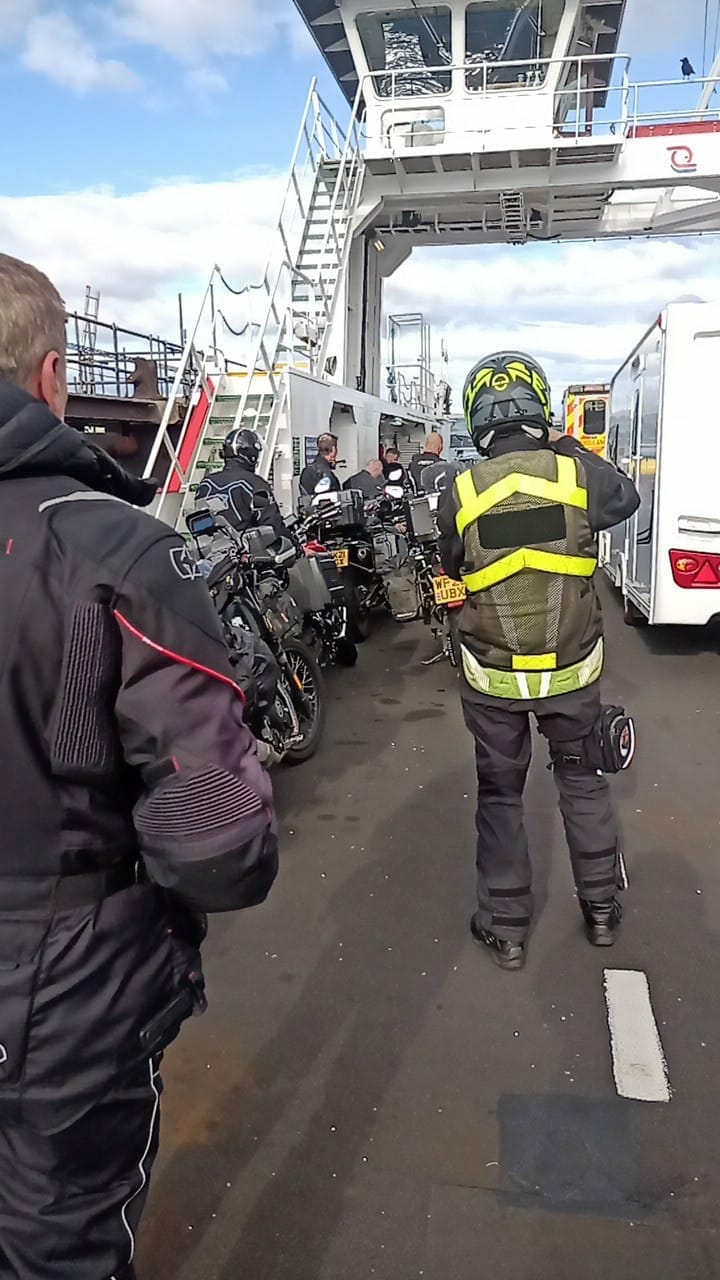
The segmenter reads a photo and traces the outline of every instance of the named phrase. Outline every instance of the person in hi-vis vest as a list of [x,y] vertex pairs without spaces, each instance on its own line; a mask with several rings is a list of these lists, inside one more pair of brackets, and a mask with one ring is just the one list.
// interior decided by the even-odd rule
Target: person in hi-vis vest
[[463,395],[466,423],[481,460],[459,476],[441,498],[438,513],[441,558],[445,572],[464,583],[468,594],[458,621],[464,720],[475,741],[478,782],[477,836],[478,908],[470,923],[473,935],[504,968],[521,968],[533,910],[531,871],[521,801],[531,755],[530,712],[548,743],[587,936],[596,945],[611,945],[622,914],[616,895],[625,875],[605,772],[612,768],[598,759],[609,711],[602,708],[599,685],[604,653],[602,617],[593,579],[597,566],[597,533],[629,518],[640,500],[633,482],[609,463],[588,452],[574,440],[552,429],[551,393],[543,370],[524,354],[500,352],[479,361],[467,378]]

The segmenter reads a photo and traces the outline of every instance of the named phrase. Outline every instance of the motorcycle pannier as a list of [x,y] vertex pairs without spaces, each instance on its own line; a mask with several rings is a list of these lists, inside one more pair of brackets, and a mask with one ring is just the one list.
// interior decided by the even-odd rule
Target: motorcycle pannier
[[393,617],[398,622],[410,621],[419,617],[420,603],[413,568],[408,564],[399,567],[384,576],[388,599]]
[[290,589],[293,597],[303,614],[319,612],[330,605],[331,599],[322,568],[316,556],[302,557],[289,569]]

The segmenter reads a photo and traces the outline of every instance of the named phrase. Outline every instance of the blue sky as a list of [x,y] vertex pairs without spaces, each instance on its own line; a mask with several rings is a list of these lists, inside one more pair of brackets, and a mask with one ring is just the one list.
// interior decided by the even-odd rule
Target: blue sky
[[[4,125],[0,170],[0,248],[36,262],[55,280],[71,308],[81,306],[86,283],[101,293],[101,319],[174,337],[177,330],[177,291],[183,290],[189,317],[216,260],[235,284],[259,281],[266,266],[289,161],[310,79],[317,74],[324,95],[343,123],[349,111],[306,32],[292,0],[0,0],[0,96]],[[451,351],[451,377],[457,386],[487,340],[541,351],[555,384],[611,375],[664,302],[686,294],[720,298],[720,267],[716,241],[544,246],[417,251],[387,285],[387,309],[422,312],[433,325],[434,348],[444,337]],[[675,78],[685,53],[702,70],[704,0],[629,0],[622,50],[633,54],[633,79]],[[720,0],[711,0],[707,59],[710,63]],[[693,106],[700,91],[688,85],[684,105]],[[246,317],[232,314],[239,328]]]
[[[306,35],[291,0],[218,0],[206,4],[193,0],[99,0],[0,0],[0,101],[13,126],[4,130],[0,191],[7,195],[56,193],[91,186],[111,186],[124,193],[187,176],[206,181],[225,178],[236,173],[282,167],[287,162],[310,78],[317,73],[329,102],[343,111],[341,96]],[[682,38],[677,35],[677,5],[661,0],[629,0],[626,47],[632,41],[634,79],[674,78],[685,52],[702,68],[704,2],[688,0],[682,6]],[[193,14],[175,40],[171,34],[176,8]],[[641,47],[652,12],[653,48]]]

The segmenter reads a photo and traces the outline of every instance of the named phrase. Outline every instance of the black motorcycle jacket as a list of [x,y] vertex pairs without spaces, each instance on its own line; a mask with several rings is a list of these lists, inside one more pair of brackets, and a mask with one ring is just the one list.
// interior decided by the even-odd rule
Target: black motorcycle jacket
[[341,487],[340,482],[334,470],[322,455],[318,455],[315,460],[304,468],[300,476],[299,483],[300,493],[308,497],[313,497],[339,491]]
[[430,480],[445,470],[451,472],[451,479],[456,474],[457,470],[452,463],[447,462],[434,453],[423,452],[412,459],[409,465],[408,472],[412,487],[416,495],[428,492],[436,492],[440,490],[432,483],[425,485],[425,473],[429,470],[431,471]]
[[[0,381],[0,804],[4,818],[0,853],[0,1122],[17,1111],[48,1130],[90,1107],[119,1070],[150,1056],[157,1016],[187,993],[189,974],[200,985],[197,946],[203,931],[199,914],[251,906],[265,899],[277,870],[277,852],[270,784],[258,761],[209,596],[182,541],[171,529],[128,504],[146,487],[87,445],[85,436],[61,423],[46,406],[14,386]],[[189,1010],[180,1000],[178,1019],[162,1033],[167,1043]]]
[[420,469],[417,494],[438,494],[444,492],[447,488],[452,487],[453,482],[459,473],[460,469],[454,462],[435,458],[435,463],[429,463]]
[[[272,527],[278,538],[291,536],[281,513],[270,483],[256,474],[242,459],[234,459],[226,462],[222,470],[208,474],[199,485],[196,494],[196,509],[206,506],[209,499],[219,499],[223,507],[223,513],[230,524],[242,533],[250,527],[266,526]],[[215,501],[212,508],[217,509]]]

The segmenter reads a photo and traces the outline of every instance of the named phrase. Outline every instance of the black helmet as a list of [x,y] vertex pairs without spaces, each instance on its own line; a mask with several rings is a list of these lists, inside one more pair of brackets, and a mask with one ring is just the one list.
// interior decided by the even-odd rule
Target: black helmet
[[262,443],[256,432],[248,428],[238,428],[230,432],[225,439],[223,447],[223,456],[225,460],[243,459],[254,472],[262,450]]
[[545,373],[537,362],[523,353],[513,352],[497,352],[483,359],[474,366],[466,380],[463,392],[463,404],[467,427],[478,452],[486,452],[498,436],[521,430],[534,439],[547,440],[552,417],[550,388]]

